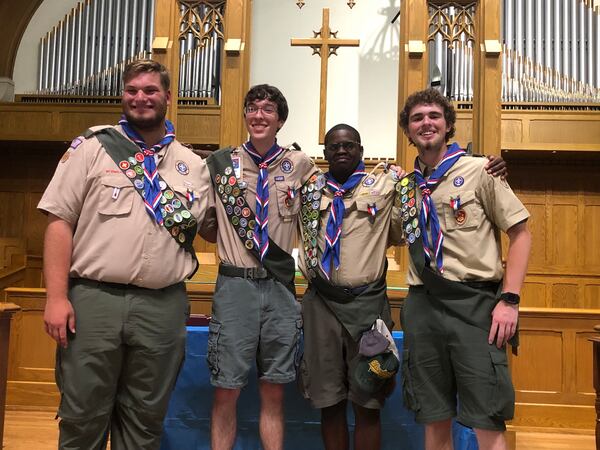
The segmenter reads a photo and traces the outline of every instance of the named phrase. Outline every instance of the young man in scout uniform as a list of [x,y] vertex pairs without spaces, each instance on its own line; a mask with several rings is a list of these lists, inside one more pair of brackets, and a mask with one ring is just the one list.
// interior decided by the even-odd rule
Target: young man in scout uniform
[[[390,330],[392,326],[386,292],[386,250],[388,246],[402,243],[402,231],[400,225],[392,223],[392,208],[398,195],[396,189],[397,181],[405,174],[400,167],[389,171],[383,162],[367,174],[362,159],[363,149],[359,132],[348,124],[337,124],[326,133],[324,155],[329,164],[329,171],[301,189],[301,229],[303,250],[300,254],[300,266],[310,284],[302,300],[304,328],[304,353],[300,374],[303,393],[315,407],[321,409],[322,436],[326,449],[349,449],[349,436],[346,417],[347,400],[351,400],[355,416],[354,449],[375,449],[381,446],[379,411],[386,395],[393,389],[393,383],[385,383],[386,379],[393,378],[396,372],[388,373],[384,370],[371,379],[376,383],[362,383],[357,375],[359,356],[359,340],[363,332],[371,328],[377,318],[382,318]],[[487,168],[497,176],[505,173],[505,162],[500,158],[496,158]],[[369,391],[365,390],[365,385],[371,385]]]
[[168,73],[162,65],[147,59],[128,64],[123,73],[124,90],[122,98],[123,116],[118,126],[93,128],[74,140],[62,159],[38,206],[49,218],[45,236],[44,265],[47,299],[44,317],[46,331],[59,344],[56,367],[57,384],[61,393],[59,449],[104,449],[110,434],[112,449],[159,449],[163,417],[185,350],[185,323],[189,307],[183,281],[198,267],[192,245],[198,224],[202,224],[208,205],[209,172],[204,161],[176,140],[174,127],[165,117],[170,98]]
[[388,388],[369,393],[360,388],[352,374],[358,360],[359,340],[363,332],[369,329],[378,318],[382,318],[390,330],[392,324],[386,291],[387,247],[402,240],[400,227],[390,228],[398,175],[381,163],[368,174],[365,170],[360,134],[355,128],[345,124],[338,124],[329,130],[325,137],[324,155],[329,165],[329,171],[315,181],[302,188],[301,195],[302,237],[301,268],[310,284],[301,302],[304,324],[304,352],[300,374],[303,393],[315,408],[321,409],[321,429],[325,449],[349,449],[349,436],[346,413],[348,399],[352,404],[355,418],[354,449],[379,449],[381,440],[379,410],[383,405],[385,396],[393,387],[393,379]]
[[300,188],[317,170],[309,156],[292,148],[279,147],[275,136],[288,117],[288,106],[285,98],[277,88],[267,85],[257,85],[250,89],[244,100],[244,119],[251,139],[235,149],[227,148],[214,153],[207,160],[213,184],[218,226],[217,240],[220,265],[212,307],[207,357],[215,392],[211,421],[211,446],[212,450],[231,449],[235,443],[237,402],[241,389],[246,385],[250,368],[256,362],[259,380],[260,410],[259,428],[263,449],[283,449],[283,385],[294,380],[296,375],[294,360],[302,325],[299,304],[296,300],[294,288],[294,261],[291,255],[296,239],[300,206]]
[[[407,407],[415,412],[417,421],[425,424],[425,445],[427,450],[452,449],[451,418],[457,416],[459,422],[474,429],[481,449],[507,449],[504,437],[505,422],[514,416],[514,393],[507,364],[506,343],[516,335],[519,295],[526,272],[531,240],[526,224],[529,214],[504,180],[492,177],[484,170],[485,161],[479,158],[466,158],[463,151],[455,144],[448,146],[447,141],[454,135],[456,115],[451,104],[435,90],[429,89],[410,95],[400,115],[400,123],[410,141],[418,150],[414,172],[400,181],[402,227],[409,245],[410,265],[408,276],[409,292],[402,311],[402,326],[404,333],[404,399]],[[505,271],[502,267],[499,230],[507,233],[509,241]]]

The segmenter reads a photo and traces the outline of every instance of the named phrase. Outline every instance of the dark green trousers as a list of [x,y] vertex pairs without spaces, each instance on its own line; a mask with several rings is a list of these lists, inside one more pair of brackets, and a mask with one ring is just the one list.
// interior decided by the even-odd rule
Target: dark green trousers
[[75,311],[77,334],[69,336],[68,348],[57,350],[56,379],[61,395],[61,401],[58,413],[60,424],[59,448],[63,450],[79,450],[105,449],[110,434],[112,450],[159,449],[163,420],[167,410],[169,398],[184,357],[186,332],[185,323],[190,312],[185,287],[180,283],[161,289],[147,289],[130,286],[77,279],[72,281],[69,290],[69,298]]

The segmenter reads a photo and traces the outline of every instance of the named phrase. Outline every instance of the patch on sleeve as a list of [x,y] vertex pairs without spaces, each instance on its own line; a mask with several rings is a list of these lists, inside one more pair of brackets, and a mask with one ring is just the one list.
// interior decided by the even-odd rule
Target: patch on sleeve
[[83,142],[84,137],[83,136],[79,136],[74,139],[73,140],[70,145],[70,148],[74,150]]
[[64,163],[69,159],[70,155],[70,150],[67,150],[63,155],[60,160],[60,163]]

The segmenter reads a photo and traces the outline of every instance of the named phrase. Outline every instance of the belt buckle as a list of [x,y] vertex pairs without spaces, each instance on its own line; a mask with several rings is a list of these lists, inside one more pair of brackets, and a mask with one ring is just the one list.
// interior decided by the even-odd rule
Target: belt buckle
[[261,279],[266,278],[268,274],[267,273],[266,269],[263,267],[255,267],[254,269],[255,277]]

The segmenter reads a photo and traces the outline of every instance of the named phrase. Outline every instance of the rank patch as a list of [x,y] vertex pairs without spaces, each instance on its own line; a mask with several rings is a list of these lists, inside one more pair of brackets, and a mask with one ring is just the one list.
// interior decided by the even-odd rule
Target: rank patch
[[286,159],[283,159],[280,165],[282,172],[290,174],[293,170],[293,164],[290,159],[284,158]]
[[459,187],[463,185],[465,180],[464,179],[462,176],[458,176],[454,178],[453,183],[455,187]]
[[188,175],[189,171],[189,167],[188,166],[184,161],[180,160],[176,162],[176,171],[183,175]]

